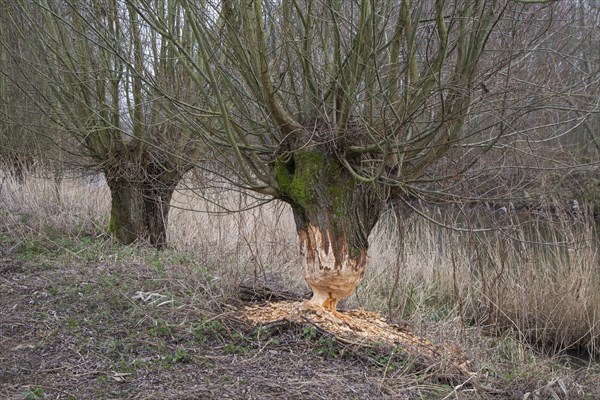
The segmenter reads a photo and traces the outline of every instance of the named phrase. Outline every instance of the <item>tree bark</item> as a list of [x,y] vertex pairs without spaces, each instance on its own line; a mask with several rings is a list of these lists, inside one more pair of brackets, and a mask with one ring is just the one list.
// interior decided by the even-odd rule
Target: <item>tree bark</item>
[[181,179],[185,171],[167,168],[157,163],[150,163],[142,166],[132,167],[128,169],[113,167],[104,171],[105,176],[111,193],[111,213],[109,225],[109,231],[121,244],[147,243],[159,249],[165,248],[167,241],[166,233],[168,222],[169,204],[176,186]]
[[373,184],[358,183],[339,163],[335,157],[319,151],[304,150],[294,154],[288,162],[277,162],[275,174],[279,187],[280,198],[292,205],[304,266],[305,278],[314,293],[308,306],[325,309],[335,312],[338,301],[348,297],[353,293],[364,275],[368,249],[368,237],[384,207],[386,193]]
[[298,228],[298,234],[302,256],[304,261],[305,280],[314,293],[308,304],[324,308],[335,313],[339,301],[348,297],[353,293],[363,277],[365,270],[368,246],[354,247],[351,252],[348,242],[348,237],[344,234],[337,233],[330,227],[321,227],[310,224]]

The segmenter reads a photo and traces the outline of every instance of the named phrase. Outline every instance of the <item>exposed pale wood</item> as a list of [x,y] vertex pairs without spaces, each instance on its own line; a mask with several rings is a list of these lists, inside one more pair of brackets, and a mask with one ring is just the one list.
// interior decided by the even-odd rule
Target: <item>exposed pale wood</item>
[[313,296],[308,302],[307,306],[321,307],[335,313],[338,301],[349,297],[354,291],[362,279],[365,271],[366,257],[366,249],[362,249],[357,257],[351,257],[345,238],[338,238],[338,250],[334,250],[334,239],[329,230],[324,230],[313,225],[308,225],[306,229],[298,231],[305,272],[305,279],[313,291]]
[[255,305],[247,307],[243,310],[243,316],[255,325],[263,325],[286,321],[302,324],[311,324],[321,331],[333,335],[338,342],[360,347],[367,347],[377,343],[383,343],[392,346],[407,355],[418,359],[426,365],[430,366],[437,365],[450,373],[462,375],[476,387],[491,393],[496,390],[486,387],[479,382],[479,376],[472,369],[471,362],[458,347],[452,344],[436,344],[412,332],[405,327],[389,324],[377,313],[361,310],[356,310],[333,313],[324,308],[307,310],[303,302],[277,302],[264,305]]

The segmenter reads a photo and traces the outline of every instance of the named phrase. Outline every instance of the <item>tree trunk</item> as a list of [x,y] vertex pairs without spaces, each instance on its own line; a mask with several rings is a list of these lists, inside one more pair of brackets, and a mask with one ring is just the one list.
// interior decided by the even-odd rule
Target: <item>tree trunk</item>
[[359,183],[342,167],[334,157],[318,151],[303,150],[297,153],[287,162],[277,162],[275,174],[278,183],[281,199],[289,203],[293,209],[304,267],[306,280],[314,294],[308,305],[335,312],[338,301],[348,297],[353,293],[364,275],[368,248],[368,237],[383,209],[385,196],[375,185]]
[[331,226],[323,227],[308,223],[307,225],[298,227],[298,234],[302,256],[304,261],[305,278],[307,283],[314,292],[309,304],[336,312],[337,302],[348,297],[355,291],[364,274],[366,264],[368,244],[357,247],[349,247],[348,238],[346,234],[334,230]]
[[181,179],[184,171],[172,170],[156,164],[149,164],[135,169],[111,168],[104,172],[111,194],[111,213],[109,225],[109,231],[121,244],[131,244],[135,242],[147,243],[159,249],[165,248],[167,241],[166,232],[168,221],[169,204],[176,186]]

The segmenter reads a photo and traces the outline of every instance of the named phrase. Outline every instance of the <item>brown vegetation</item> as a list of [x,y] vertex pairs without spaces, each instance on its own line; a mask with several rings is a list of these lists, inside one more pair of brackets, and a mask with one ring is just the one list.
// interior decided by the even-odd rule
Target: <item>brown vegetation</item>
[[[219,211],[216,205],[176,191],[169,233],[178,250],[157,251],[112,245],[103,231],[109,216],[107,187],[63,179],[57,200],[54,180],[31,178],[22,187],[5,180],[2,193],[1,226],[2,259],[0,277],[3,309],[0,333],[0,392],[3,398],[23,398],[25,392],[45,393],[51,398],[218,398],[225,396],[251,398],[448,398],[521,398],[527,393],[534,398],[595,398],[600,376],[595,366],[561,351],[568,343],[592,347],[595,340],[593,310],[597,308],[592,281],[586,281],[596,262],[592,248],[583,246],[586,232],[572,239],[580,245],[564,248],[570,258],[558,263],[559,248],[543,254],[534,250],[538,245],[509,239],[526,226],[489,236],[470,234],[461,236],[415,219],[403,223],[412,232],[400,240],[388,214],[371,237],[370,268],[356,294],[341,304],[341,309],[363,307],[384,312],[391,322],[399,322],[430,342],[460,347],[482,380],[479,390],[466,377],[443,370],[444,356],[435,366],[389,345],[355,346],[312,325],[294,323],[252,326],[242,319],[243,304],[235,300],[240,283],[306,291],[301,270],[295,267],[300,261],[290,210],[273,204],[235,214],[208,214],[184,209]],[[224,204],[245,206],[248,197],[217,192]],[[540,338],[559,351],[549,359],[539,351]],[[550,260],[556,269],[546,268]]]

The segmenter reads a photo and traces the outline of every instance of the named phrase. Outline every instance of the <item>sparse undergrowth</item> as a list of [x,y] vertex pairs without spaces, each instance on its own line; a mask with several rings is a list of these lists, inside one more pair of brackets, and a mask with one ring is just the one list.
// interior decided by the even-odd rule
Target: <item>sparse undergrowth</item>
[[[211,286],[212,276],[198,265],[202,261],[183,257],[179,253],[119,247],[99,240],[87,247],[89,257],[73,256],[81,244],[72,242],[61,249],[37,247],[23,242],[2,259],[2,308],[1,355],[1,382],[0,397],[8,399],[66,398],[242,398],[382,398],[403,394],[430,397],[447,392],[450,387],[420,385],[421,380],[428,381],[427,374],[398,374],[397,370],[405,361],[391,362],[391,356],[377,353],[352,354],[330,338],[323,336],[310,327],[252,327],[236,318],[236,306],[227,299],[216,296]],[[10,238],[3,236],[3,242],[11,242]]]
[[[533,247],[504,247],[508,239],[477,242],[482,256],[476,256],[454,236],[411,221],[403,246],[385,223],[372,237],[371,260],[360,291],[343,305],[387,312],[393,322],[408,323],[412,331],[436,342],[449,342],[463,349],[489,390],[478,390],[469,383],[424,367],[383,345],[350,346],[307,325],[251,326],[239,317],[238,284],[255,282],[305,295],[290,213],[276,204],[239,214],[217,215],[186,211],[205,207],[194,196],[179,192],[174,200],[169,235],[174,248],[160,252],[145,247],[124,247],[112,243],[105,233],[108,216],[106,188],[65,179],[59,191],[46,181],[35,179],[22,186],[5,181],[0,201],[0,399],[64,398],[93,399],[315,398],[524,399],[600,399],[600,368],[576,358],[542,356],[525,344],[524,328],[535,322],[539,333],[557,336],[547,328],[559,316],[555,330],[577,338],[582,328],[594,343],[596,319],[587,321],[588,330],[574,310],[595,310],[595,297],[587,296],[589,308],[581,308],[577,295],[596,288],[586,277],[594,275],[597,258],[588,234],[570,239],[577,247],[561,246],[561,252],[534,253]],[[492,300],[493,312],[533,311],[502,331],[494,329],[494,320],[477,317],[490,315],[483,299]],[[232,209],[248,206],[243,195],[224,196],[218,191],[214,197]],[[560,284],[578,283],[579,292],[565,291],[558,303],[548,294],[562,294]],[[514,273],[526,265],[532,279],[524,279]],[[556,261],[556,268],[545,272],[542,268]],[[563,233],[576,233],[570,222]]]
[[398,357],[394,350],[383,346],[355,347],[345,345],[307,325],[301,326],[282,325],[254,327],[239,319],[238,302],[219,289],[216,272],[203,267],[203,260],[185,253],[113,245],[100,235],[77,237],[66,232],[18,237],[3,229],[1,238],[3,254],[0,264],[1,317],[0,340],[0,399],[42,399],[133,398],[137,399],[254,398],[342,399],[353,398],[409,398],[413,399],[472,398],[546,398],[593,399],[599,396],[600,373],[596,367],[572,369],[553,359],[541,357],[511,338],[485,338],[477,328],[463,329],[451,322],[430,324],[427,332],[463,346],[485,379],[497,392],[478,391],[467,382],[458,382],[429,370],[423,370],[412,360]]

